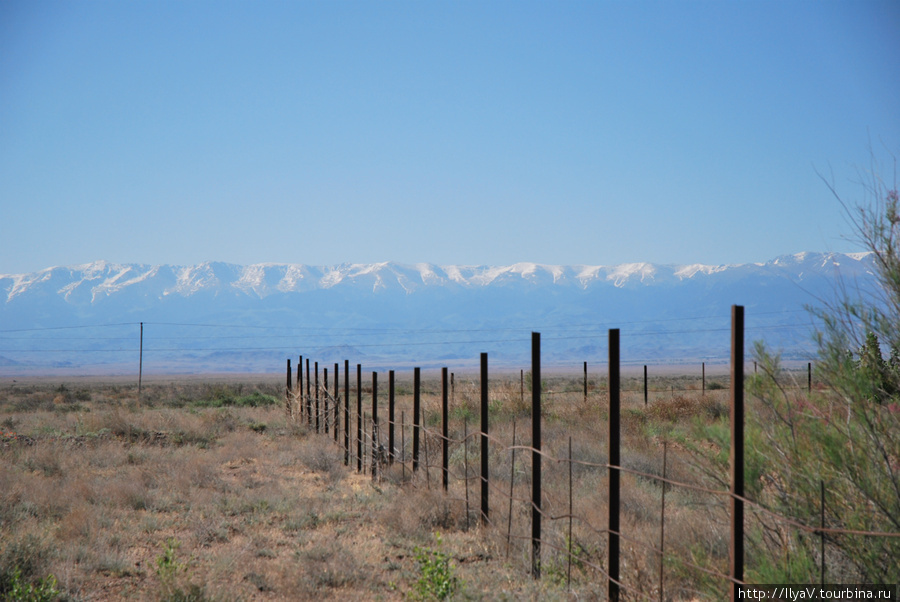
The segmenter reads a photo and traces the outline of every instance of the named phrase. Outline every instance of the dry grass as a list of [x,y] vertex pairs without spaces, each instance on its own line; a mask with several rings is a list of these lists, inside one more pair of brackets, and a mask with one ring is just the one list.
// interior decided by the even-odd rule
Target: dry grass
[[[78,386],[3,384],[0,391],[0,509],[0,574],[17,566],[28,579],[54,574],[65,599],[82,600],[214,599],[219,600],[337,599],[402,600],[421,595],[423,549],[447,554],[459,583],[456,599],[592,599],[605,596],[606,532],[606,395],[596,382],[585,404],[580,379],[553,379],[544,405],[544,519],[543,580],[531,580],[530,513],[531,455],[519,449],[512,464],[513,419],[518,444],[530,443],[530,418],[517,379],[491,382],[491,526],[480,529],[479,439],[470,437],[467,453],[462,443],[464,420],[470,433],[477,429],[479,390],[471,380],[456,379],[451,418],[450,492],[441,492],[440,444],[433,438],[428,445],[429,464],[412,480],[409,464],[389,466],[377,481],[344,466],[341,447],[287,418],[282,403],[249,408],[236,402],[254,392],[279,397],[279,385],[159,384],[145,388],[139,404],[134,387],[101,384]],[[724,502],[671,488],[666,497],[666,599],[716,598],[703,575],[684,567],[685,558],[721,568],[727,553]],[[628,392],[623,399],[623,462],[627,468],[654,475],[662,475],[662,441],[691,420],[713,421],[721,416],[724,394],[718,390],[702,395],[683,391],[661,395],[644,409],[642,394]],[[661,484],[626,473],[623,478],[623,576],[633,589],[657,598]],[[670,444],[666,474],[678,481],[698,482],[689,453]],[[398,380],[397,421],[405,411],[405,458],[411,452],[411,388]],[[425,401],[426,423],[439,433],[439,388],[431,381]],[[567,515],[569,495],[567,454],[572,437],[574,521],[570,540]],[[158,568],[168,548],[176,568],[168,574]],[[512,471],[514,496],[510,521],[509,487]],[[233,400],[217,408],[209,400]],[[465,465],[471,478],[466,492]],[[402,441],[398,423],[395,446]],[[571,587],[566,586],[571,558]]]

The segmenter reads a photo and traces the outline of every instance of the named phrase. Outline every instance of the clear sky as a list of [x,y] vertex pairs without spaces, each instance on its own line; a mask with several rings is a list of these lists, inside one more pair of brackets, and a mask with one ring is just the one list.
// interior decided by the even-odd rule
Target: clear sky
[[79,1],[3,0],[0,11],[0,274],[95,261],[189,264],[207,261],[326,264],[387,261],[447,264],[505,264],[523,261],[555,264],[678,263],[745,263],[801,251],[852,251],[847,222],[817,172],[825,174],[851,202],[858,197],[857,170],[871,167],[871,151],[894,178],[890,155],[900,155],[900,3],[859,0],[635,1],[285,1],[179,0]]

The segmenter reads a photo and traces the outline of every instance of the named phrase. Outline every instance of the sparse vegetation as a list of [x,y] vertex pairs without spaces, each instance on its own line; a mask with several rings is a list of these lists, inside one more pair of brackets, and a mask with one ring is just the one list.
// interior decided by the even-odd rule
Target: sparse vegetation
[[[450,493],[441,492],[439,444],[433,433],[428,438],[429,467],[412,480],[409,463],[386,466],[376,481],[343,464],[343,449],[286,413],[278,383],[240,386],[179,383],[146,386],[139,405],[134,386],[97,384],[66,388],[90,393],[77,412],[59,412],[53,403],[59,385],[0,384],[0,418],[4,431],[0,459],[0,578],[39,588],[55,579],[59,599],[239,600],[244,599],[557,599],[605,597],[606,582],[598,568],[605,566],[607,396],[603,382],[592,382],[586,403],[580,378],[548,375],[544,379],[547,411],[544,426],[544,451],[557,461],[546,459],[543,488],[549,515],[563,515],[568,503],[567,438],[572,437],[575,519],[570,537],[565,519],[544,521],[544,580],[530,579],[529,512],[530,456],[520,452],[514,457],[498,443],[491,446],[491,526],[479,528],[477,479],[471,482],[467,500],[462,477],[467,459],[471,478],[478,463],[478,445],[470,443],[466,460],[462,443],[463,419],[477,414],[475,379],[457,375],[455,404],[464,410],[451,411]],[[650,403],[646,407],[637,379],[623,382],[623,464],[644,474],[662,476],[662,441],[669,441],[667,478],[723,488],[706,452],[727,443],[727,390],[701,390],[699,378],[665,377],[652,382]],[[727,508],[721,498],[671,486],[667,491],[665,567],[667,600],[718,599],[727,585],[690,565],[723,571],[727,565]],[[660,485],[655,479],[622,474],[622,524],[629,538],[622,548],[626,582],[642,594],[657,597]],[[514,419],[520,445],[531,427],[517,374],[512,378],[491,377],[490,403],[492,437],[511,444]],[[411,454],[411,390],[400,376],[397,415],[406,411],[405,459]],[[423,402],[426,425],[439,425],[440,390],[429,380]],[[273,399],[271,403],[238,403],[244,399]],[[511,486],[515,500],[510,508],[506,495]]]

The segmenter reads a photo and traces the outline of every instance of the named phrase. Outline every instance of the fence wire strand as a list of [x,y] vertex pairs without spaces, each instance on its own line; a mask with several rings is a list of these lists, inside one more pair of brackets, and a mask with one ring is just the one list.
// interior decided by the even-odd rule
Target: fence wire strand
[[[418,428],[422,443],[418,461],[419,471],[411,470],[416,461],[406,449],[412,445],[411,437],[401,436],[405,441],[401,448],[389,450],[395,465],[403,467],[408,476],[401,481],[404,485],[421,488],[423,479],[430,490],[430,471],[442,472],[443,464],[432,463],[437,450],[428,451],[432,447],[440,448],[445,438],[453,456],[470,443],[477,444],[483,436],[492,445],[490,453],[494,458],[510,454],[513,480],[506,486],[507,478],[488,475],[487,486],[492,498],[515,504],[521,509],[535,510],[550,523],[571,519],[600,540],[613,534],[639,548],[664,557],[664,549],[654,544],[649,544],[623,532],[596,527],[584,516],[576,512],[553,513],[542,507],[546,504],[552,507],[553,496],[544,492],[541,508],[530,498],[515,495],[515,485],[516,465],[531,461],[515,458],[515,452],[529,452],[553,462],[600,471],[616,471],[684,490],[741,501],[746,507],[808,534],[851,535],[871,537],[898,538],[900,533],[867,531],[834,527],[810,526],[772,510],[753,500],[729,491],[702,486],[619,465],[558,457],[549,451],[524,444],[511,444],[491,433],[474,430],[460,437],[447,435],[427,426],[421,419],[417,427],[412,423],[399,426],[409,431]],[[323,424],[338,428],[341,419],[353,422],[362,420],[363,475],[374,461],[366,452],[381,447],[384,431],[398,426],[397,422],[388,420],[380,423],[375,431],[377,438],[373,440],[370,429],[372,418],[364,413],[362,418],[352,406],[348,416],[340,406],[341,396],[336,397],[320,384],[323,403],[318,412]],[[680,564],[726,582],[742,585],[744,581],[684,558],[679,558]],[[486,478],[480,474],[469,474],[454,464],[447,472],[453,483],[462,483],[468,489],[472,482],[483,482]],[[302,391],[287,390],[290,401],[298,407],[298,419],[311,407],[309,396]],[[541,546],[561,553],[571,561],[572,551],[571,540],[565,548],[553,542],[551,533],[541,537]],[[481,509],[464,497],[453,495],[448,491],[443,494],[449,502],[466,503],[466,522],[471,514],[481,515]],[[606,579],[611,579],[608,570],[587,558],[578,558],[579,564],[595,571]],[[648,594],[638,590],[619,579],[611,582],[641,598],[652,599]],[[349,466],[359,459],[355,453],[356,434],[351,431],[348,451]],[[530,536],[512,533],[511,523],[506,527],[508,540],[533,541]],[[500,529],[504,528],[492,515],[484,518],[488,528]],[[464,453],[467,461],[470,454],[480,452],[477,447]],[[327,411],[323,408],[329,402],[336,404]],[[678,392],[695,391],[699,389],[679,389]],[[339,415],[338,421],[334,423],[332,413]],[[384,466],[378,466],[378,474],[383,474]],[[674,388],[658,392],[676,392]],[[509,520],[514,515],[510,505]],[[344,450],[343,440],[338,444]],[[423,406],[422,417],[427,414]]]

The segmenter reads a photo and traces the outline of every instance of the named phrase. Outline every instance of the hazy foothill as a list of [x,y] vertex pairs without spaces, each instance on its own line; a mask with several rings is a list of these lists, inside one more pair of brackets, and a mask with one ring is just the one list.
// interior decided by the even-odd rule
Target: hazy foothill
[[729,307],[736,302],[746,307],[749,340],[763,340],[794,365],[805,365],[816,350],[809,332],[817,323],[803,306],[834,297],[837,276],[866,291],[877,287],[874,254],[806,253],[781,256],[762,263],[730,265],[656,265],[647,263],[565,266],[522,263],[505,266],[439,266],[431,264],[345,264],[319,267],[300,264],[236,265],[216,262],[185,266],[97,263],[47,269],[30,274],[0,275],[0,290],[5,291],[0,320],[15,327],[3,334],[0,350],[0,375],[134,374],[139,356],[147,373],[266,373],[300,351],[322,362],[340,362],[348,358],[371,368],[476,367],[479,352],[490,351],[493,364],[519,370],[528,360],[529,332],[542,331],[546,365],[577,371],[585,360],[595,367],[606,362],[605,332],[610,328],[623,329],[623,360],[632,370],[646,364],[683,366],[686,373],[699,370],[700,363],[726,365],[728,355]]

